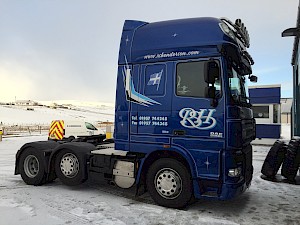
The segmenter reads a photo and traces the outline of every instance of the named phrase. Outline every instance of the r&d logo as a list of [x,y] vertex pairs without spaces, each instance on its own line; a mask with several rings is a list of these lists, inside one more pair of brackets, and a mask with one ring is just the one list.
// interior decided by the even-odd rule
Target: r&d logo
[[191,108],[184,108],[180,110],[179,115],[182,119],[180,122],[182,126],[193,129],[206,130],[214,128],[216,125],[216,120],[213,116],[214,112],[217,110],[213,109],[201,109],[197,111]]

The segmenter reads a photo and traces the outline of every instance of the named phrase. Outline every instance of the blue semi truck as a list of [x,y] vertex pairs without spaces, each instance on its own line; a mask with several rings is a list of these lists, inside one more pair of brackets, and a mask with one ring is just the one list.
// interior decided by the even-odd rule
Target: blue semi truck
[[239,18],[234,23],[224,18],[195,18],[151,23],[129,20],[125,21],[121,39],[118,64],[115,113],[114,143],[90,143],[79,138],[71,142],[57,141],[43,141],[24,144],[16,155],[15,174],[21,174],[22,179],[29,185],[41,185],[52,181],[58,177],[65,185],[78,185],[89,179],[116,185],[121,188],[134,188],[137,194],[148,192],[157,204],[168,207],[183,208],[193,199],[205,198],[230,199],[243,192],[250,186],[253,174],[251,141],[255,138],[255,121],[248,101],[246,79],[255,82],[258,78],[252,74],[253,59],[246,50],[249,46],[249,36],[246,28]]

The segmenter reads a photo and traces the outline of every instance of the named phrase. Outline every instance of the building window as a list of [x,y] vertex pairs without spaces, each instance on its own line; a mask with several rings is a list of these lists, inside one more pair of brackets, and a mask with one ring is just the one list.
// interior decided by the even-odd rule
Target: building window
[[274,104],[273,107],[273,123],[279,123],[279,112],[280,108],[279,110],[279,104]]
[[252,106],[253,114],[254,118],[269,118],[269,106]]

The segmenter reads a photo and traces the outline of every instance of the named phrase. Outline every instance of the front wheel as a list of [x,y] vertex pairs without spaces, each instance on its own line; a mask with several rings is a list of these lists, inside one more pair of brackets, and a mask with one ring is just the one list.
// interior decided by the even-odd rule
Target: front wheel
[[58,154],[55,161],[55,172],[57,176],[63,183],[67,185],[72,186],[78,185],[84,182],[87,178],[87,168],[85,160],[85,156],[79,154],[79,153],[69,149],[63,149]]
[[154,201],[158,204],[167,207],[178,208],[182,208],[186,206],[192,198],[193,194],[192,182],[190,174],[187,168],[181,163],[174,159],[163,158],[158,160],[152,164],[148,171],[146,182],[149,193]]

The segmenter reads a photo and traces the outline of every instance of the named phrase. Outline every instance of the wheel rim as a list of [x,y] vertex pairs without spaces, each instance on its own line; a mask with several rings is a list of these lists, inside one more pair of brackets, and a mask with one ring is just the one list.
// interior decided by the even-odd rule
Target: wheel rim
[[29,155],[25,158],[24,163],[24,171],[27,176],[31,178],[33,178],[38,175],[39,169],[39,162],[37,158],[33,155]]
[[72,178],[74,177],[78,174],[79,168],[79,163],[78,159],[74,154],[70,153],[66,153],[62,158],[60,162],[60,165],[61,171],[65,177]]
[[169,199],[173,199],[179,196],[182,190],[182,180],[180,176],[175,170],[169,168],[166,168],[162,169],[156,174],[154,182],[155,182],[155,187],[157,192],[164,198]]

